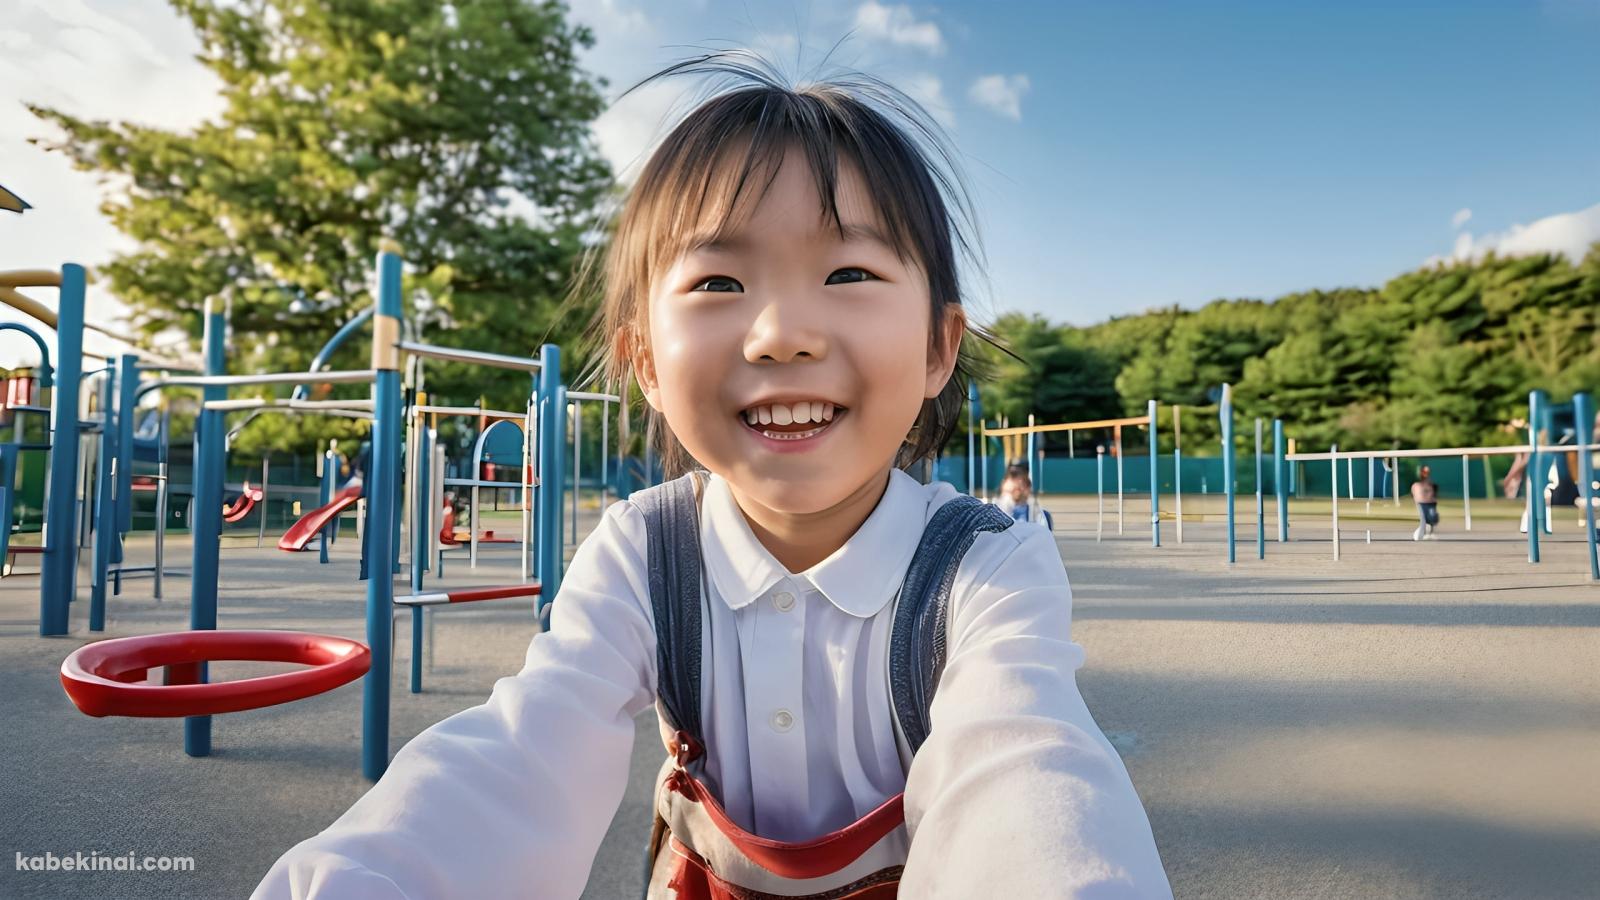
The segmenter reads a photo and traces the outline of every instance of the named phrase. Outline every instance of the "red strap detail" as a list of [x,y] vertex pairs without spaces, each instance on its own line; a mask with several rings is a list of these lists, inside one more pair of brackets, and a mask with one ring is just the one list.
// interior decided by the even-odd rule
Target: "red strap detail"
[[[676,838],[672,838],[664,852],[673,853],[675,860],[667,886],[673,892],[676,900],[750,900],[772,896],[736,886],[717,876],[703,858]],[[832,900],[897,900],[900,869],[896,868],[871,875],[852,889],[848,887],[810,896],[824,896]]]
[[821,877],[843,869],[904,822],[903,793],[896,795],[851,825],[807,842],[795,843],[766,839],[745,831],[732,821],[708,789],[698,780],[683,772],[683,777],[670,784],[689,799],[702,804],[713,823],[741,854],[771,872],[784,878],[803,879]]

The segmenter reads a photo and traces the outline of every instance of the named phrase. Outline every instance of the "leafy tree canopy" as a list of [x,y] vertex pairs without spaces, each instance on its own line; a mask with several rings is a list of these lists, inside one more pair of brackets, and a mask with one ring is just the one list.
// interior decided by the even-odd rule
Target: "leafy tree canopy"
[[[565,341],[580,333],[583,309],[563,315],[560,301],[612,177],[590,138],[589,125],[602,107],[599,83],[580,69],[575,55],[593,41],[556,0],[171,0],[200,37],[200,61],[220,78],[226,107],[220,117],[185,132],[79,118],[69,110],[30,107],[66,136],[38,143],[69,156],[80,169],[104,173],[117,188],[102,208],[137,247],[103,267],[112,289],[134,312],[137,328],[146,335],[176,328],[199,340],[204,300],[216,296],[228,302],[232,332],[229,367],[236,372],[303,369],[340,324],[369,304],[374,253],[384,238],[400,243],[409,268],[410,323],[426,341],[531,355],[543,340]],[[429,367],[429,390],[456,402],[521,406],[529,388],[527,377],[516,372],[434,364]],[[334,420],[261,417],[242,434],[238,447],[305,446],[315,437],[348,435],[354,426]],[[362,367],[367,341],[353,340],[333,361],[334,367]]]

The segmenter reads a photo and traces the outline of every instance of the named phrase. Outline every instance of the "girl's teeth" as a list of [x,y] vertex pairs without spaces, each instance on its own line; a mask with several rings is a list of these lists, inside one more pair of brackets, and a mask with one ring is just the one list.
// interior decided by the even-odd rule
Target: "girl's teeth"
[[820,424],[832,421],[837,410],[833,404],[817,401],[801,401],[791,404],[775,404],[756,407],[746,410],[742,414],[748,424],[753,426],[774,424],[782,426],[797,424],[815,423]]

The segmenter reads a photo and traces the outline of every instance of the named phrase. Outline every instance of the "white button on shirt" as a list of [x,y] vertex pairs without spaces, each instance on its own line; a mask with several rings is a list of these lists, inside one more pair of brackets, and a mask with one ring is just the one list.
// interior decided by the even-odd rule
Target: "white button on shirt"
[[[701,529],[708,614],[702,623],[702,713],[708,778],[734,822],[764,837],[799,842],[845,826],[903,789],[912,846],[900,889],[905,897],[1171,897],[1146,816],[1121,760],[1085,708],[1073,677],[1084,656],[1070,636],[1070,590],[1055,541],[1044,529],[1019,527],[977,535],[952,585],[946,664],[933,705],[931,734],[907,772],[896,741],[886,673],[892,601],[929,516],[956,493],[947,483],[923,485],[896,469],[876,509],[843,547],[804,573],[789,573],[760,545],[721,477],[711,477],[703,499]],[[574,557],[554,607],[553,630],[532,640],[522,672],[499,680],[487,702],[433,725],[398,752],[387,774],[328,829],[291,849],[272,867],[254,897],[578,897],[626,785],[636,716],[654,703],[656,652],[642,515],[625,501],[614,504]]]

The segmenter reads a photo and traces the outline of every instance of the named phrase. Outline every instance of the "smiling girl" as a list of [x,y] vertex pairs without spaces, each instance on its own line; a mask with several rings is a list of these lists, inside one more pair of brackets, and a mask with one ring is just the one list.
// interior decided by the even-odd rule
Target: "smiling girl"
[[400,750],[384,778],[327,830],[288,851],[257,890],[256,897],[578,897],[627,784],[636,717],[654,704],[669,756],[658,779],[647,875],[649,898],[1166,897],[1171,895],[1143,808],[1119,757],[1094,722],[1074,683],[1084,652],[1071,638],[1071,592],[1055,540],[939,483],[921,485],[903,471],[950,439],[968,380],[957,256],[966,241],[950,210],[965,208],[935,130],[904,96],[867,79],[792,89],[748,66],[710,57],[667,71],[733,76],[664,139],[632,188],[608,251],[601,321],[610,376],[636,379],[653,412],[651,435],[675,479],[612,505],[576,554],[555,603],[552,630],[533,639],[520,674],[499,680],[487,702],[434,725]]

